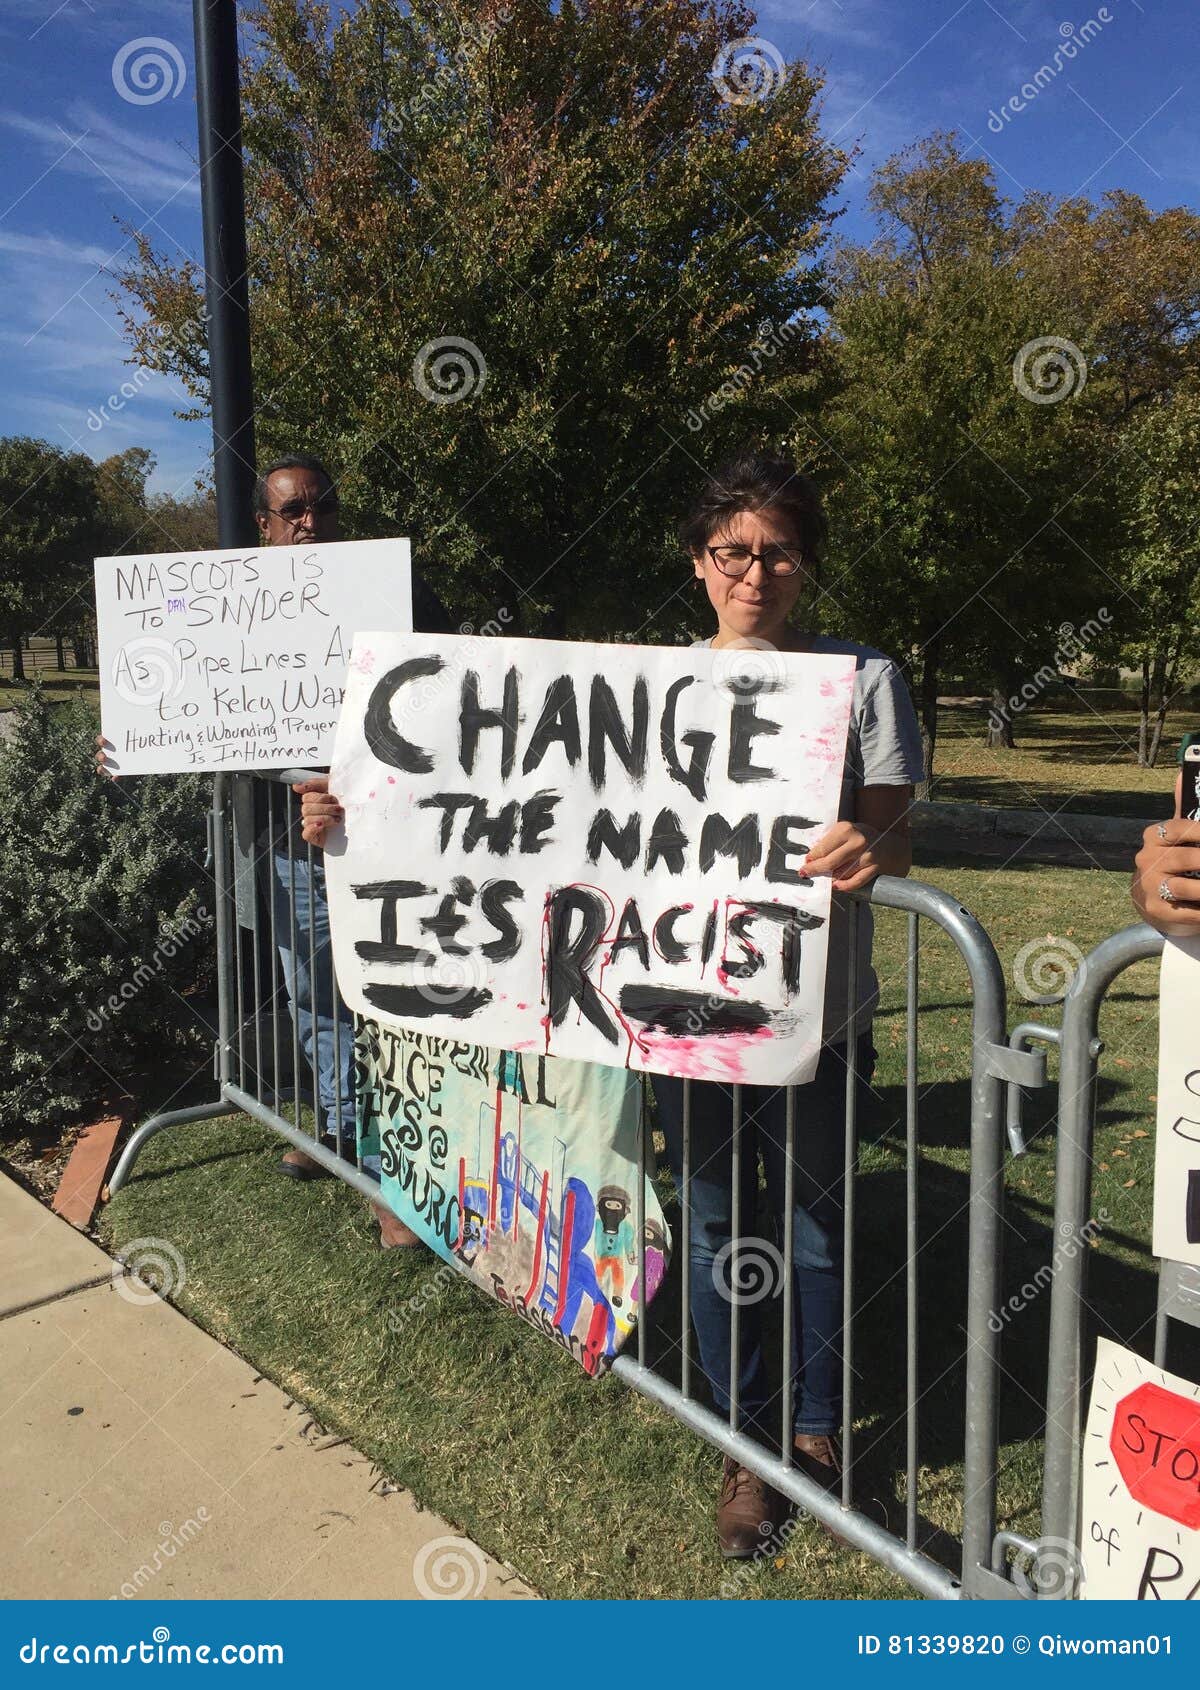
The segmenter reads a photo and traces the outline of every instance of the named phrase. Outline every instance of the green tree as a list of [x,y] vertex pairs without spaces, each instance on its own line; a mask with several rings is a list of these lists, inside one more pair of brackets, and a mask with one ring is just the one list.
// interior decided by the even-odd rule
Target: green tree
[[1061,328],[1061,306],[1021,265],[1022,222],[999,196],[986,161],[965,158],[953,136],[935,135],[891,159],[876,174],[869,199],[882,227],[877,242],[840,251],[830,323],[843,385],[813,446],[831,481],[835,560],[827,578],[827,616],[906,656],[917,695],[930,776],[936,744],[938,686],[947,674],[991,676],[990,741],[1012,745],[1013,719],[1004,704],[1022,677],[1040,670],[1055,649],[1060,623],[1094,611],[1104,594],[1096,559],[1107,541],[1098,489],[1094,485],[1094,425],[1083,385],[1086,372],[1067,355],[1028,348]]
[[1143,406],[1130,427],[1121,466],[1131,471],[1127,528],[1128,546],[1121,563],[1132,605],[1122,628],[1121,654],[1140,670],[1140,711],[1137,762],[1154,768],[1159,754],[1166,715],[1180,682],[1195,675],[1195,653],[1200,642],[1200,385],[1186,382],[1169,399]]
[[[822,298],[819,260],[844,159],[818,132],[818,79],[804,66],[757,61],[763,98],[744,98],[738,60],[722,79],[734,43],[755,33],[754,13],[731,0],[434,0],[369,0],[336,21],[312,0],[265,0],[256,13],[244,88],[252,323],[260,453],[308,446],[337,466],[351,532],[413,532],[426,573],[470,614],[509,604],[527,628],[575,635],[667,630],[685,576],[667,536],[697,463],[748,437],[779,439],[818,399],[822,365],[813,311]],[[205,406],[207,378],[199,275],[142,242],[127,275],[129,336],[138,362],[176,375]]]
[[0,439],[0,507],[6,511],[0,538],[0,632],[13,650],[14,678],[25,679],[21,643],[26,635],[51,625],[78,604],[90,578],[91,562],[101,527],[95,465],[83,454],[65,452],[48,442],[25,437]]

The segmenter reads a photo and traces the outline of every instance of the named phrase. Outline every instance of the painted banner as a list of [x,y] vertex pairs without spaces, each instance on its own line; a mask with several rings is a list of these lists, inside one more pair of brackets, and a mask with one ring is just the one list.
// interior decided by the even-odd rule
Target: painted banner
[[360,627],[384,623],[405,631],[412,626],[409,545],[405,538],[373,541],[99,558],[95,570],[102,728],[113,747],[109,766],[119,774],[325,766],[329,764],[353,635]]
[[485,1293],[564,1348],[592,1377],[604,1371],[659,1287],[666,1268],[671,1243],[653,1185],[645,1180],[641,1241],[637,1236],[641,1080],[617,1069],[504,1051],[360,1021],[355,1050],[362,1154],[379,1154],[382,1198],[439,1256],[462,1264]]
[[855,664],[853,658],[751,650],[667,649],[495,638],[363,633],[355,641],[330,778],[347,820],[327,838],[326,863],[336,970],[346,1003],[369,1019],[508,1049],[726,1082],[804,1083],[815,1069],[821,1037],[831,883],[802,873],[807,851],[837,816]]
[[1200,1386],[1165,1372],[1103,1337],[1099,1342],[1084,1444],[1079,1542],[1082,1560],[1081,1596],[1089,1599],[1200,1600]]
[[1200,1266],[1200,1038],[1200,940],[1167,939],[1163,953],[1160,978],[1160,1035],[1152,1247],[1157,1257]]

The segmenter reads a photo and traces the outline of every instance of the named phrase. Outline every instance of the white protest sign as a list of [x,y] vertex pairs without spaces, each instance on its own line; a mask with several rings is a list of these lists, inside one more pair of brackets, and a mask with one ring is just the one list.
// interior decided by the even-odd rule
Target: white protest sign
[[837,816],[855,664],[851,657],[365,633],[355,640],[330,779],[347,819],[326,841],[326,865],[336,970],[347,1004],[381,1023],[523,1051],[728,1082],[783,1083],[811,1078],[821,1041],[830,885],[800,872],[808,849]]
[[1157,1257],[1200,1266],[1200,1002],[1200,940],[1166,939],[1160,975],[1160,1036],[1152,1248]]
[[412,628],[409,544],[407,539],[98,558],[95,567],[102,728],[112,745],[111,768],[119,774],[298,767],[328,764],[353,635],[363,625]]
[[1079,1539],[1082,1564],[1081,1596],[1088,1599],[1200,1599],[1200,1386],[1162,1371],[1116,1343],[1100,1338],[1083,1450]]

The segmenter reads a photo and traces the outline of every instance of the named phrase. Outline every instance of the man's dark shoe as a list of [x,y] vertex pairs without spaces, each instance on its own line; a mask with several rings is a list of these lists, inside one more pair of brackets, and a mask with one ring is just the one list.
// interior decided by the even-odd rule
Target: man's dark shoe
[[324,1178],[333,1177],[327,1168],[298,1148],[292,1148],[283,1156],[278,1168],[286,1177],[299,1181],[307,1181]]
[[769,1548],[787,1513],[786,1500],[758,1475],[732,1458],[726,1456],[717,1517],[718,1546],[725,1559],[749,1559]]
[[835,1493],[839,1490],[842,1472],[842,1464],[838,1444],[832,1436],[817,1434],[796,1434],[794,1441],[794,1465],[798,1470],[828,1491]]

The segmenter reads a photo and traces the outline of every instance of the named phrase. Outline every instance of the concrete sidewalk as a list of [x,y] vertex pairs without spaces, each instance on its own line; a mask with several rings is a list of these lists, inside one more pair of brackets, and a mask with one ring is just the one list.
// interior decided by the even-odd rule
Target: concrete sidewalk
[[535,1593],[440,1518],[420,1509],[408,1492],[389,1488],[365,1456],[316,1425],[305,1409],[124,1272],[110,1257],[12,1182],[0,1175],[0,1588],[9,1598],[530,1598]]

